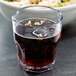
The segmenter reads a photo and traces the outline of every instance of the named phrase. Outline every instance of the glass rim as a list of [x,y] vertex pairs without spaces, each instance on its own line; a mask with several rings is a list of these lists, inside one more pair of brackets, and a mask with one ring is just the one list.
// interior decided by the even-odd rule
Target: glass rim
[[54,8],[47,6],[35,5],[31,6],[29,6],[23,7],[15,11],[12,15],[12,20],[16,22],[18,22],[14,19],[17,17],[13,16],[17,13],[17,14],[23,9],[29,8],[32,7],[43,7],[51,9],[54,11],[56,11],[60,16],[60,17],[59,21],[54,24],[56,24],[60,23],[63,19],[63,17],[62,13],[58,10]]

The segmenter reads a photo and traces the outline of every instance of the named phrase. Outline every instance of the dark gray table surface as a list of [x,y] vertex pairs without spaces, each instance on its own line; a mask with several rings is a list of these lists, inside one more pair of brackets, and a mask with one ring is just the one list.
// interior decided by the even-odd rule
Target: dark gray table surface
[[0,76],[76,76],[76,20],[73,21],[68,24],[64,27],[63,28],[62,33],[62,37],[58,45],[57,49],[56,58],[56,62],[52,71],[50,71],[43,73],[40,74],[28,73],[24,71],[23,70],[17,63],[17,57],[16,53],[17,53],[15,45],[13,39],[13,35],[12,26],[11,22],[7,21],[0,13]]

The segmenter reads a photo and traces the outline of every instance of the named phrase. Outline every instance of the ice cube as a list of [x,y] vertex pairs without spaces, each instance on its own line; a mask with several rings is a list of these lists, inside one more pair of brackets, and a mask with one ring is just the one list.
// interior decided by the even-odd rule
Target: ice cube
[[27,23],[24,24],[27,26],[32,26],[32,23],[30,19]]
[[33,31],[33,35],[37,36],[38,37],[46,37],[48,35],[48,31],[44,28],[39,28]]
[[42,24],[46,21],[41,20],[41,24]]
[[36,25],[41,25],[46,21],[40,20],[42,21],[37,21],[33,24]]
[[41,25],[41,23],[40,22],[36,22],[33,24],[37,25]]

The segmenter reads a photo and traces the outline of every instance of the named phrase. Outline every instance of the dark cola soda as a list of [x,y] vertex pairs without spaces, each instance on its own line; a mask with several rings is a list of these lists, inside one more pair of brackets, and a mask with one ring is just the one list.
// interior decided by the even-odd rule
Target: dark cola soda
[[60,32],[56,31],[55,27],[54,23],[55,25],[55,22],[50,20],[44,19],[26,19],[28,20],[23,20],[19,22],[18,27],[17,25],[14,31],[14,39],[17,46],[18,54],[19,61],[24,65],[30,66],[33,67],[42,67],[53,63],[55,58],[56,53],[56,49],[60,35]]

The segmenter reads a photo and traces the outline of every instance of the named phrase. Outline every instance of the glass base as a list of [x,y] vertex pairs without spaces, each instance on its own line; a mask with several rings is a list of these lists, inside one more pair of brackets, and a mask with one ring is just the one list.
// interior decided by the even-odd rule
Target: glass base
[[29,72],[40,73],[51,70],[52,69],[55,62],[54,60],[53,63],[50,64],[42,67],[33,67],[25,65],[18,59],[18,62],[21,67],[26,71]]

